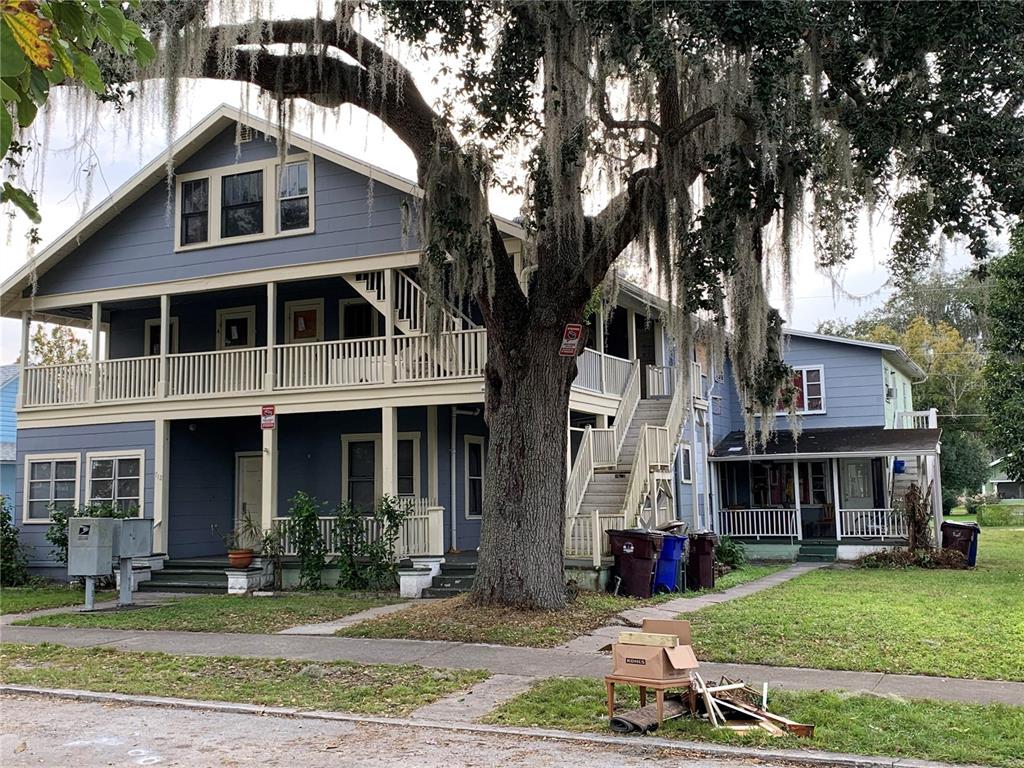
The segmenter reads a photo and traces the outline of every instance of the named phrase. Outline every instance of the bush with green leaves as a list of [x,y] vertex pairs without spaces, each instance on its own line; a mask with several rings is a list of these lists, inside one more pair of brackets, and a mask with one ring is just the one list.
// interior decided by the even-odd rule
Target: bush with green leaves
[[313,590],[323,588],[322,578],[323,570],[327,563],[327,547],[320,530],[320,520],[325,504],[315,497],[300,490],[289,501],[288,537],[292,545],[299,563],[299,584],[301,588]]
[[735,568],[742,566],[747,560],[745,546],[740,542],[734,540],[727,536],[722,536],[719,541],[715,551],[715,556],[716,562]]
[[13,514],[7,496],[0,496],[0,585],[5,587],[22,586],[30,581],[27,564],[27,558],[18,537],[18,531],[13,521]]
[[68,552],[68,519],[76,517],[116,518],[121,519],[138,517],[138,508],[134,506],[123,509],[115,507],[108,503],[92,504],[68,510],[61,510],[51,507],[49,511],[51,521],[45,535],[46,539],[53,547],[53,557],[61,564],[67,564]]
[[977,515],[978,524],[984,527],[995,527],[1024,526],[1024,504],[1003,503],[1001,504],[986,504],[979,509]]
[[[370,515],[366,515],[344,502],[337,508],[334,548],[337,553],[337,563],[339,570],[338,587],[344,589],[392,588],[396,582],[397,560],[395,556],[397,542],[402,526],[410,511],[410,505],[393,496],[383,496]],[[376,536],[367,536],[370,531],[376,532]]]
[[965,495],[962,500],[966,513],[974,515],[978,514],[982,507],[986,505],[998,504],[998,496],[994,494],[987,494],[979,493]]

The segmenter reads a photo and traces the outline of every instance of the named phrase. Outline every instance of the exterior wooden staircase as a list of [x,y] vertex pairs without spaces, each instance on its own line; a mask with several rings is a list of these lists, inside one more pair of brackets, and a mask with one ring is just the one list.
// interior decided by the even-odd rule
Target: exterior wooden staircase
[[[387,318],[391,308],[393,324],[404,335],[415,335],[427,333],[427,303],[426,294],[418,283],[401,270],[394,270],[394,285],[389,286],[385,269],[344,276],[345,280],[357,293]],[[454,307],[449,307],[444,310],[442,318],[442,332],[471,329],[478,327],[471,319]],[[393,291],[393,301],[389,303],[388,296],[389,287]]]

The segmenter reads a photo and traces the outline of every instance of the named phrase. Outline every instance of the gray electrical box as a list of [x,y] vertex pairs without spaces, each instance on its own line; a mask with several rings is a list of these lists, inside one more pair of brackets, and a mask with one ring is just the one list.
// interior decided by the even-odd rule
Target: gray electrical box
[[116,537],[114,555],[120,558],[147,557],[152,554],[153,534],[153,520],[137,519],[120,519],[119,531]]
[[111,518],[103,518],[78,517],[68,519],[68,576],[109,576],[112,572],[112,560],[114,556],[114,547],[115,531],[121,521]]

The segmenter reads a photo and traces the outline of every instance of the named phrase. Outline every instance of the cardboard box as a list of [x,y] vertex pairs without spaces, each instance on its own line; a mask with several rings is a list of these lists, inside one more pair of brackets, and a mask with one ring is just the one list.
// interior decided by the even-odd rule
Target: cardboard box
[[605,648],[612,650],[613,664],[612,674],[654,681],[677,680],[684,680],[689,678],[691,670],[696,669],[699,665],[692,648],[690,626],[689,621],[644,619],[642,633],[675,635],[680,643],[674,647],[668,647],[618,642]]

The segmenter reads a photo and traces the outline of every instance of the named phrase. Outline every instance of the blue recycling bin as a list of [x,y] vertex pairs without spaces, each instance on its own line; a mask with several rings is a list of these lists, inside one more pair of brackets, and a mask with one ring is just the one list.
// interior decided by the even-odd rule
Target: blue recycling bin
[[663,544],[656,567],[654,585],[654,593],[658,592],[660,588],[670,592],[677,590],[677,577],[680,569],[679,564],[682,558],[687,536],[666,534],[663,539]]

